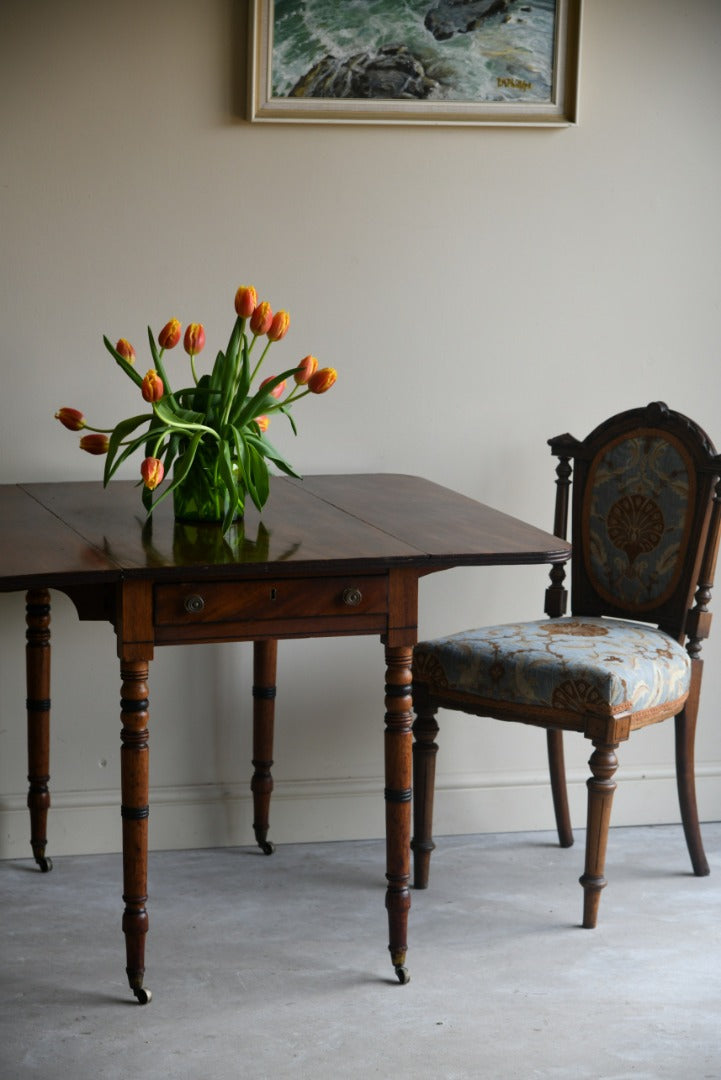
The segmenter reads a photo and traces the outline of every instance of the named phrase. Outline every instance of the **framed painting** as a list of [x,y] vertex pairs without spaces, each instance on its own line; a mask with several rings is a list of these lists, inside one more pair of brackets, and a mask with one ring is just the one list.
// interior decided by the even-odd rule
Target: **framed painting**
[[577,122],[581,0],[250,0],[249,112],[251,121],[300,122],[562,126]]

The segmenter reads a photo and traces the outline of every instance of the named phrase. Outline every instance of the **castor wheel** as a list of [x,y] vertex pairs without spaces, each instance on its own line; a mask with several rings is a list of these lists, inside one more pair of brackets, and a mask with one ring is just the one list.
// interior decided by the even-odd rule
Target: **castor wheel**
[[52,859],[49,857],[43,856],[36,859],[36,861],[42,873],[47,873],[51,871],[53,867]]
[[146,1005],[150,1003],[152,999],[152,994],[149,989],[143,987],[132,990],[137,1000],[140,1005]]
[[410,975],[406,967],[402,965],[397,965],[395,968],[395,972],[400,984],[405,985],[410,981]]
[[263,841],[258,843],[264,855],[272,855],[275,851],[275,846],[272,842],[268,841]]

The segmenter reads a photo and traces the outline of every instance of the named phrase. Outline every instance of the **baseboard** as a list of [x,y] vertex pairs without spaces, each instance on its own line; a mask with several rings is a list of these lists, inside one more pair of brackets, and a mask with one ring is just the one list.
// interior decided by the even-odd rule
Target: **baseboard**
[[[384,831],[383,778],[339,780],[277,781],[271,804],[271,839],[277,843],[340,841],[381,837]],[[550,792],[545,771],[519,774],[441,774],[437,780],[434,829],[437,835],[554,829]],[[253,845],[252,804],[248,783],[201,785],[152,789],[149,846],[155,850]],[[53,792],[48,828],[50,855],[103,853],[121,850],[120,792],[108,789],[94,792]],[[670,768],[625,770],[617,789],[613,811],[613,826],[671,823],[679,820],[674,771]],[[0,859],[29,858],[29,825],[24,793],[0,798]],[[702,765],[697,771],[697,793],[701,820],[721,820],[721,762]],[[574,828],[585,827],[586,773],[568,775],[569,800]]]

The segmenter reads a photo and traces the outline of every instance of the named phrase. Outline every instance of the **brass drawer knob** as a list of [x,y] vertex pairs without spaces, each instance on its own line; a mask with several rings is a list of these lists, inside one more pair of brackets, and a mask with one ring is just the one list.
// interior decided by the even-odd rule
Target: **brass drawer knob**
[[362,600],[362,594],[360,589],[348,587],[343,591],[343,603],[348,606],[358,606]]
[[190,614],[196,614],[202,612],[205,606],[205,602],[202,596],[198,594],[189,594],[184,601],[184,609]]

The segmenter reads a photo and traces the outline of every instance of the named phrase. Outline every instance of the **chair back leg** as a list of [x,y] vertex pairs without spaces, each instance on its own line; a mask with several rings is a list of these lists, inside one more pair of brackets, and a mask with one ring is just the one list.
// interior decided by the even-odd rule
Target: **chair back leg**
[[692,669],[691,689],[684,708],[675,718],[675,746],[677,785],[681,816],[687,845],[694,873],[698,876],[706,876],[710,872],[703,846],[700,829],[696,797],[695,780],[695,733],[700,691],[702,664],[701,659],[694,659]]
[[439,729],[436,720],[437,707],[430,704],[420,690],[415,696],[420,699],[414,702],[416,717],[413,727],[414,740],[413,749],[413,838],[411,842],[414,864],[414,889],[427,889],[428,884],[431,854],[435,847],[432,837],[433,810],[437,745],[434,741]]
[[568,803],[563,741],[563,731],[556,729],[548,729],[546,733],[551,787],[555,817],[560,846],[564,848],[572,847],[574,841]]

